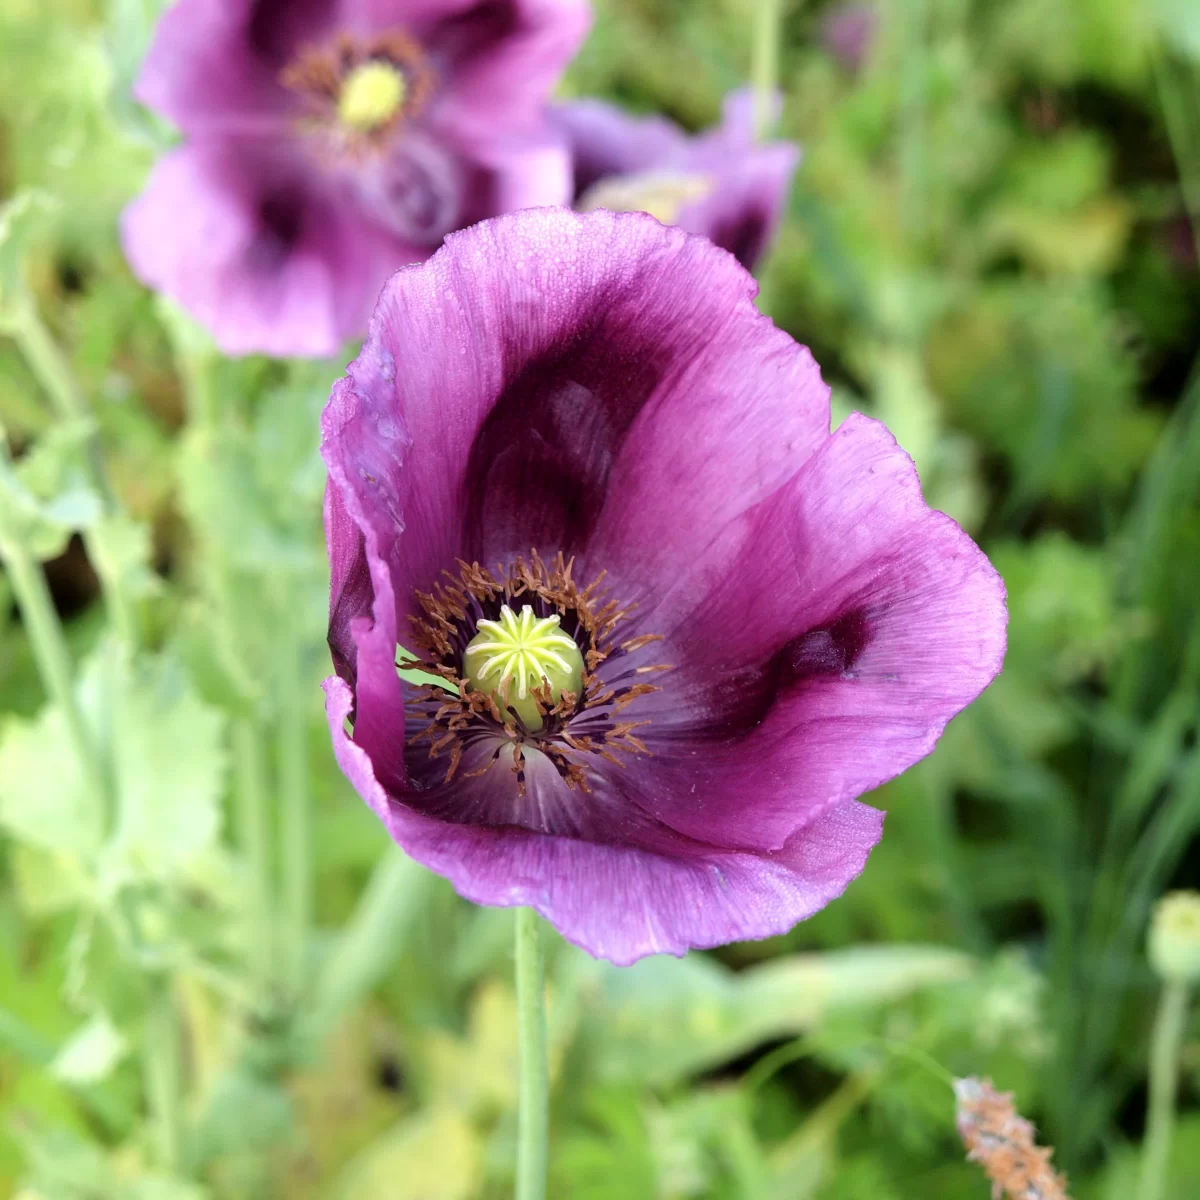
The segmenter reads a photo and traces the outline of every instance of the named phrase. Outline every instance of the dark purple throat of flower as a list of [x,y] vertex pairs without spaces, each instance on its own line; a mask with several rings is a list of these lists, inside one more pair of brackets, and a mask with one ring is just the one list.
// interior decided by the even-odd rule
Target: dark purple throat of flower
[[645,677],[670,668],[664,664],[638,664],[633,656],[662,637],[648,633],[621,641],[620,630],[628,612],[616,599],[600,597],[603,574],[582,590],[572,577],[573,562],[560,553],[548,563],[535,550],[526,558],[494,571],[460,561],[458,575],[449,574],[431,593],[416,593],[423,615],[411,618],[418,658],[398,650],[397,667],[435,675],[445,682],[415,686],[406,706],[410,719],[421,727],[408,739],[411,746],[428,743],[430,760],[445,760],[444,783],[452,780],[469,750],[483,750],[485,762],[464,775],[477,777],[496,767],[507,752],[523,794],[526,752],[538,751],[552,763],[569,787],[589,791],[588,776],[598,757],[620,767],[620,754],[650,754],[635,730],[650,723],[625,714],[638,698],[659,689]]

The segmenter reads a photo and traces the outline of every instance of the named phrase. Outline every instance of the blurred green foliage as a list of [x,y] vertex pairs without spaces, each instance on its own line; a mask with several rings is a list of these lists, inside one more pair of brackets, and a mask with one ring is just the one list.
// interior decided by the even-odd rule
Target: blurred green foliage
[[[1004,674],[923,763],[873,797],[889,814],[885,839],[845,897],[782,939],[618,971],[552,945],[553,1197],[983,1200],[989,1185],[961,1156],[947,1087],[920,1057],[1017,1091],[1085,1200],[1130,1196],[1142,1130],[1149,1021],[1156,992],[1140,948],[1149,907],[1163,890],[1200,880],[1200,385],[1194,360],[1200,339],[1200,17],[1187,0],[913,0],[877,6],[877,32],[861,65],[841,63],[821,41],[833,5],[785,4],[782,131],[805,147],[786,223],[763,274],[763,306],[821,362],[840,414],[857,407],[885,419],[917,461],[928,497],[980,537],[1010,588],[1010,649]],[[156,0],[7,0],[0,12],[0,461],[0,544],[42,561],[77,673],[69,690],[47,698],[15,603],[17,572],[0,576],[0,1195],[27,1200],[237,1200],[242,1197],[489,1200],[511,1190],[515,1102],[510,917],[470,907],[396,854],[331,764],[316,683],[325,669],[317,413],[342,363],[221,362],[187,320],[137,286],[119,254],[114,221],[171,135],[128,94],[157,10]],[[748,74],[754,0],[596,0],[596,26],[565,87],[704,127]],[[1169,1196],[1197,1195],[1200,1117],[1192,1110],[1178,1127]],[[95,779],[84,778],[74,753],[71,712],[104,733]],[[1200,1041],[1193,1023],[1184,1059],[1183,1105],[1200,1103]],[[311,848],[314,888],[295,874]]]

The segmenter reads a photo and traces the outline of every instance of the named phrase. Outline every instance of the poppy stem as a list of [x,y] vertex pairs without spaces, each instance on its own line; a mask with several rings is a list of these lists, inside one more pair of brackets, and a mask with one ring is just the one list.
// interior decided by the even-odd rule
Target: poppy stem
[[1146,1133],[1143,1145],[1138,1200],[1160,1200],[1165,1195],[1175,1115],[1176,1095],[1181,1048],[1187,1022],[1189,987],[1185,980],[1168,980],[1164,985],[1153,1031],[1149,1075],[1149,1102]]
[[[29,549],[18,530],[7,528],[0,510],[0,561],[6,568],[42,683],[49,699],[60,711],[75,753],[81,774],[93,794],[93,802],[104,806],[107,823],[111,818],[110,795],[102,762],[93,736],[79,703],[74,684],[74,667],[63,628],[41,566]],[[0,473],[8,469],[0,442]]]
[[[44,323],[32,298],[20,292],[14,308],[6,323],[6,333],[13,338],[30,370],[49,399],[54,413],[61,423],[84,427],[84,461],[89,483],[101,502],[105,517],[120,515],[120,506],[105,467],[95,417],[73,373],[69,360]],[[91,564],[100,577],[105,605],[115,630],[126,645],[135,647],[138,637],[137,618],[132,604],[124,589],[124,582],[95,529],[83,529],[81,535]]]
[[516,1200],[545,1200],[548,1154],[548,1075],[544,983],[544,959],[539,918],[533,908],[516,909],[516,984],[518,1015],[519,1068],[519,1092]]
[[307,755],[307,712],[304,665],[299,645],[285,643],[281,648],[280,709],[278,720],[278,773],[280,800],[280,849],[283,901],[287,918],[286,941],[286,978],[290,1003],[299,1006],[306,987],[307,950],[311,924],[312,907],[311,790],[309,785]]
[[272,871],[269,785],[264,757],[264,732],[260,723],[251,717],[239,717],[233,725],[233,754],[235,765],[235,791],[236,815],[240,845],[250,869],[252,892],[250,899],[250,943],[246,950],[257,1004],[270,1006],[274,1005],[277,964],[275,940],[272,919],[274,907],[271,884]]
[[438,878],[396,847],[386,852],[376,866],[353,912],[314,982],[311,1001],[306,1005],[305,1032],[316,1038],[326,1037],[349,1011],[382,979],[409,942],[414,924],[426,904]]
[[781,32],[784,0],[756,0],[754,20],[751,72],[753,92],[753,121],[755,137],[761,141],[770,135],[774,122],[775,93],[778,87]]
[[183,1174],[184,1137],[181,1088],[180,1036],[179,1017],[172,992],[173,985],[169,976],[157,982],[158,993],[151,1002],[144,1038],[145,1052],[145,1083],[148,1105],[155,1130],[160,1165],[171,1174]]

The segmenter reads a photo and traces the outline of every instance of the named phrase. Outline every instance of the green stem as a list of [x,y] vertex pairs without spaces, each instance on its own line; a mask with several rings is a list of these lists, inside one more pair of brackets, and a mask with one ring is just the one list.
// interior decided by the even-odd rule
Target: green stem
[[[100,497],[105,513],[110,515],[119,511],[119,504],[104,464],[101,445],[89,404],[77,384],[69,362],[43,322],[32,299],[25,295],[18,304],[6,328],[17,344],[30,369],[49,398],[52,407],[60,420],[82,422],[90,428],[84,449],[89,481]],[[137,633],[135,613],[118,576],[109,570],[106,555],[89,531],[83,531],[83,538],[89,559],[101,577],[105,602],[114,627],[126,645],[135,645]]]
[[107,786],[103,767],[77,698],[73,684],[73,666],[63,630],[41,567],[18,536],[0,527],[0,557],[5,562],[39,673],[51,701],[63,715],[80,769],[92,792],[96,803],[108,806]]
[[[271,801],[264,724],[253,712],[235,717],[230,739],[234,764],[234,804],[237,839],[249,877],[247,958],[251,991],[255,1003],[272,1009],[278,964],[272,918],[275,909],[271,845]],[[217,438],[220,413],[212,376],[213,358],[204,341],[191,338],[187,327],[168,321],[166,327],[171,339],[184,388],[192,449],[202,459],[211,462],[219,451]],[[204,538],[202,568],[216,632],[215,652],[236,686],[238,704],[257,711],[259,697],[254,682],[248,676],[241,656],[234,577],[222,547]],[[280,757],[291,757],[280,734]]]
[[382,979],[403,949],[403,944],[416,913],[421,911],[437,877],[395,847],[386,853],[374,870],[349,922],[345,926],[319,976],[306,1025],[312,1037],[326,1037],[340,1019]]
[[846,1077],[836,1090],[814,1111],[796,1131],[772,1149],[769,1156],[770,1167],[775,1177],[784,1181],[801,1180],[805,1182],[804,1195],[827,1174],[831,1159],[830,1150],[842,1125],[869,1096],[880,1077],[878,1069],[864,1069]]
[[774,124],[773,113],[779,78],[781,29],[783,12],[783,0],[756,0],[754,23],[751,74],[754,103],[754,129],[756,138],[762,140],[768,137]]
[[901,229],[906,235],[919,236],[924,228],[925,118],[927,72],[926,67],[926,48],[928,15],[927,0],[909,0],[897,9],[901,16],[902,62],[899,103],[899,216]]
[[240,717],[234,723],[232,736],[236,775],[235,791],[238,832],[242,851],[250,873],[252,894],[248,900],[252,927],[249,945],[250,971],[259,1003],[271,1000],[276,967],[271,915],[273,911],[271,877],[269,793],[263,747],[264,736],[260,725],[251,717]]
[[[47,1068],[53,1063],[60,1047],[26,1024],[24,1020],[5,1008],[0,1007],[0,1048],[13,1054],[38,1067]],[[94,1084],[71,1084],[72,1089],[89,1109],[112,1134],[125,1130],[134,1121],[134,1115],[124,1100],[116,1098],[108,1086]]]
[[211,356],[205,353],[186,351],[177,346],[177,363],[182,378],[189,422],[196,429],[211,431],[219,426],[220,416],[217,393],[213,385]]
[[1153,1031],[1149,1075],[1149,1103],[1137,1200],[1161,1200],[1165,1196],[1174,1119],[1179,1062],[1186,1023],[1189,995],[1188,983],[1176,980],[1164,984]]
[[1163,50],[1153,56],[1156,83],[1172,149],[1179,170],[1180,186],[1198,254],[1200,254],[1200,137],[1195,136],[1196,114],[1189,111],[1189,79],[1180,80],[1180,74],[1191,75],[1191,68],[1174,64]]
[[7,328],[18,345],[31,370],[46,393],[59,419],[90,421],[92,416],[86,400],[78,388],[67,360],[43,323],[31,298],[25,296],[16,306]]
[[544,962],[538,914],[530,908],[518,908],[515,913],[516,980],[519,1052],[519,1097],[516,1200],[545,1200],[548,1156],[548,1068],[544,995]]
[[183,1151],[183,1131],[181,1101],[182,1086],[178,1021],[171,982],[168,978],[162,982],[147,1014],[144,1042],[145,1058],[145,1082],[148,1105],[154,1127],[160,1164],[168,1173],[178,1174],[182,1171]]
[[297,1001],[304,987],[305,964],[312,909],[311,802],[307,765],[306,707],[300,649],[298,645],[286,644],[281,647],[280,700],[278,739],[278,775],[280,802],[282,899],[287,918],[287,977],[290,998]]

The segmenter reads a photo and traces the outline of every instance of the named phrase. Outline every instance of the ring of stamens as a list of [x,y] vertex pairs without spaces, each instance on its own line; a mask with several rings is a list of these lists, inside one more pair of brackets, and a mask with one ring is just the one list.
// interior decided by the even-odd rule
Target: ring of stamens
[[336,154],[357,158],[384,148],[402,127],[413,120],[426,105],[436,85],[436,74],[420,44],[402,30],[391,30],[365,38],[343,33],[327,44],[305,46],[280,74],[280,83],[301,97],[305,110],[301,128],[322,137]]
[[[622,640],[619,631],[632,609],[601,595],[603,573],[583,589],[572,578],[573,561],[559,554],[548,562],[534,552],[492,572],[476,563],[459,562],[457,575],[448,572],[431,593],[415,593],[422,615],[409,617],[418,657],[398,656],[397,668],[416,669],[441,678],[443,684],[417,686],[406,702],[410,718],[423,722],[408,744],[428,743],[430,759],[447,756],[446,782],[456,775],[466,750],[483,739],[498,743],[485,764],[469,775],[485,774],[510,747],[513,769],[524,792],[525,748],[536,748],[552,762],[569,787],[589,791],[588,774],[598,758],[622,767],[621,756],[651,753],[636,731],[650,722],[625,719],[625,710],[640,697],[659,689],[645,677],[670,668],[667,664],[612,666],[662,638],[657,634],[645,634]],[[569,640],[582,661],[579,691],[553,687],[543,673],[542,684],[525,685],[541,725],[525,720],[507,695],[464,667],[466,651],[482,630],[486,642],[497,641],[508,623],[527,621],[530,636],[538,627],[550,651],[565,650]],[[498,661],[491,671],[507,669]],[[515,666],[509,686],[517,682]]]

